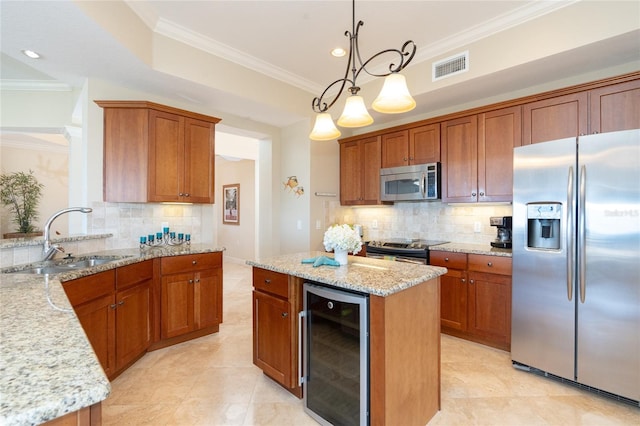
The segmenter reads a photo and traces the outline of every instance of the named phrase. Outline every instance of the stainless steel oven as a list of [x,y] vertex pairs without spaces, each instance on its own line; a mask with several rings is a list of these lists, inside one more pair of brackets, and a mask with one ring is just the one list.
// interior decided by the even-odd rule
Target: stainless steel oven
[[414,239],[390,239],[381,241],[371,241],[366,244],[366,253],[367,257],[411,263],[422,264],[429,264],[429,247],[446,243],[446,241],[441,241]]

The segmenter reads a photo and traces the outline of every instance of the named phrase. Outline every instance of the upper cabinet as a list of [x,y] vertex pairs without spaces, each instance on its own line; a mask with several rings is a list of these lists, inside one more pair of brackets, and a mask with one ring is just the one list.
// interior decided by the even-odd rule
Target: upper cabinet
[[110,202],[169,202],[214,203],[215,125],[220,119],[143,101],[96,101],[104,110],[104,200]]
[[381,144],[379,135],[366,138],[340,142],[340,201],[342,205],[371,205],[380,204],[380,179],[381,157]]
[[640,80],[633,80],[570,94],[558,96],[525,104],[523,123],[524,136],[523,143],[529,144],[589,134],[619,131],[640,128]]
[[382,136],[382,168],[395,167],[436,162],[440,162],[440,125],[437,123],[384,134]]
[[442,202],[499,202],[512,200],[513,159],[513,148],[521,145],[521,107],[517,106],[488,112],[443,122],[442,127],[442,160],[443,164],[442,181]]

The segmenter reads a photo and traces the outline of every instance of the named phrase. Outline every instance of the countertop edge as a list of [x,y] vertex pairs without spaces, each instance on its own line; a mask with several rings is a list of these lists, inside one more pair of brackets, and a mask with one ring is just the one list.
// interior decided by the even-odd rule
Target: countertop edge
[[437,251],[474,254],[503,257],[512,257],[512,249],[495,248],[487,244],[487,245],[468,243],[446,243],[444,244],[434,245],[429,248],[430,252]]

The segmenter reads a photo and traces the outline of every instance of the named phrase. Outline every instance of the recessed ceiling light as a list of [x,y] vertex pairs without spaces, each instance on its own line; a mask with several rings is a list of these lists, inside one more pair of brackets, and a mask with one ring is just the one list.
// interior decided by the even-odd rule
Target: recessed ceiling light
[[335,57],[342,57],[346,55],[346,51],[342,48],[340,47],[336,47],[338,48],[334,48],[331,52],[331,55]]
[[22,53],[26,56],[33,59],[38,59],[42,56],[41,55],[34,51],[30,50],[22,50]]

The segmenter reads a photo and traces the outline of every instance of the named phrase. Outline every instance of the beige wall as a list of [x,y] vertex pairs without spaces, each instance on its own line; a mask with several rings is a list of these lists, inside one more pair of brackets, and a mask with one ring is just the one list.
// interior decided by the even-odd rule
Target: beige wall
[[[216,215],[218,223],[217,245],[227,248],[223,256],[242,261],[255,258],[255,243],[256,239],[255,216],[259,212],[256,208],[255,161],[251,160],[230,161],[220,158],[216,158]],[[223,195],[223,185],[240,184],[239,225],[222,223]]]

